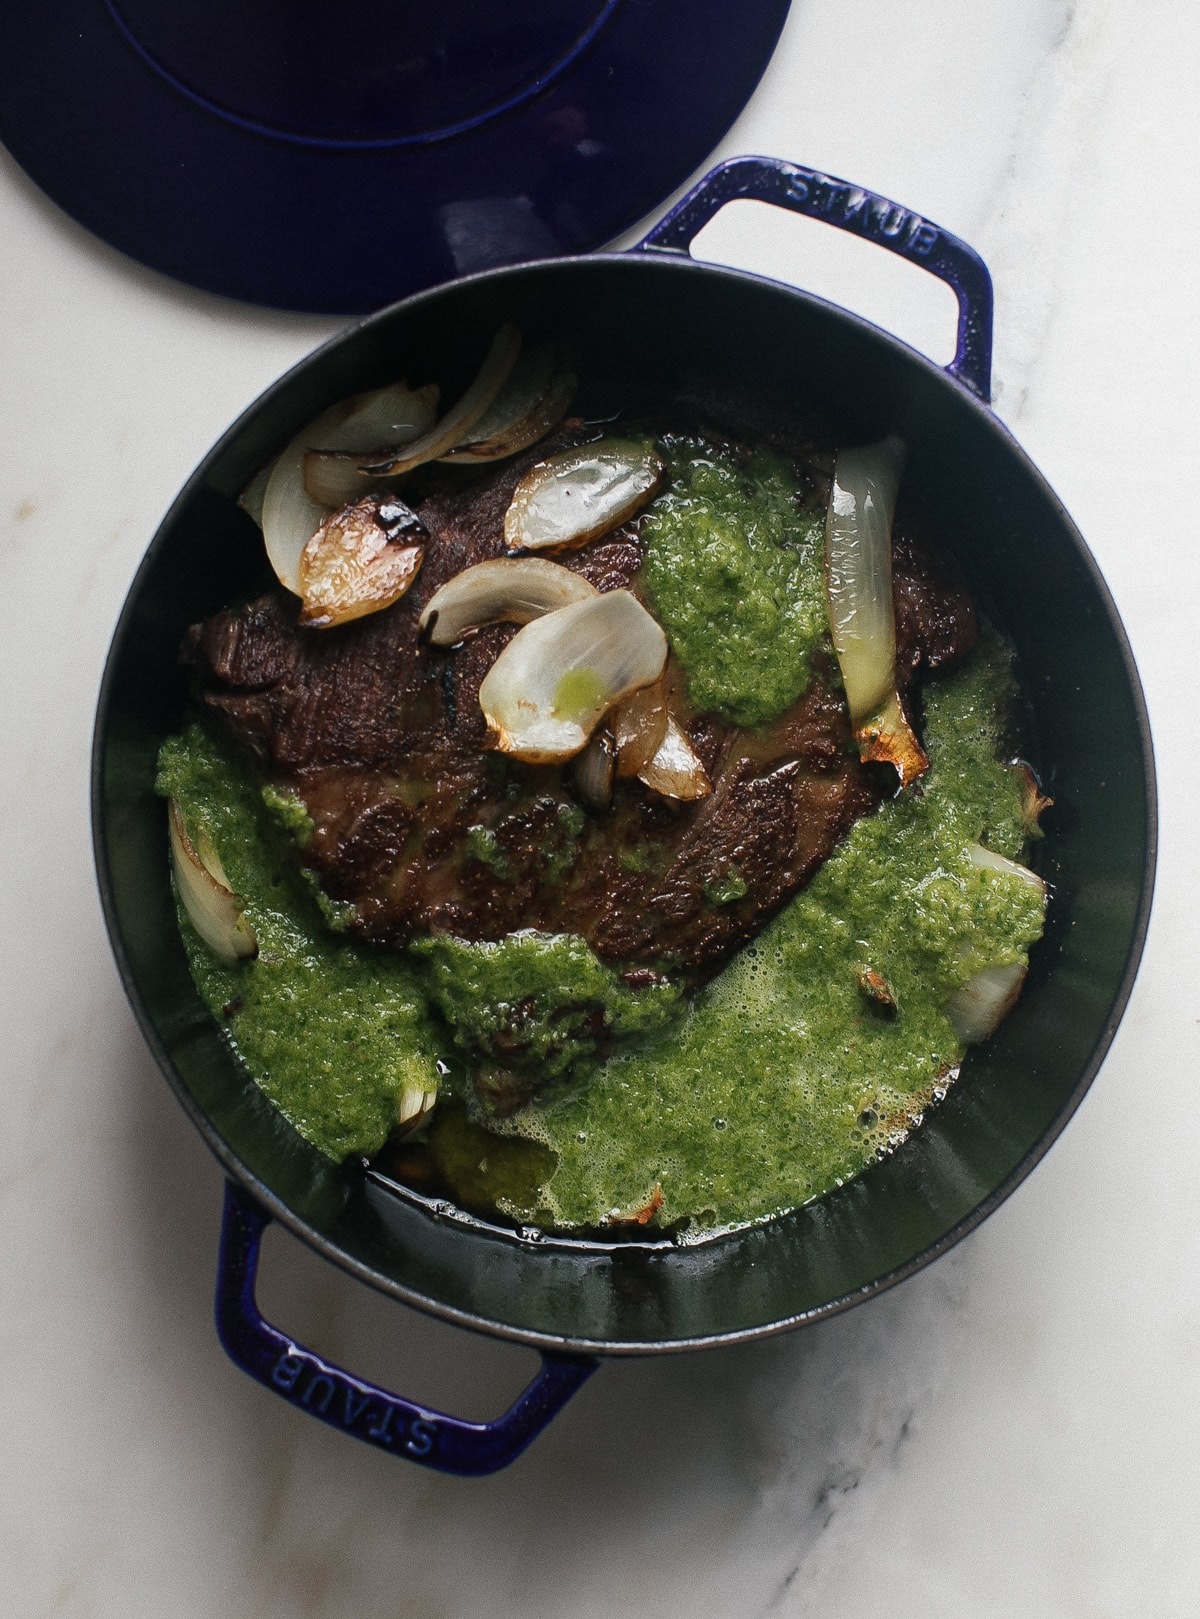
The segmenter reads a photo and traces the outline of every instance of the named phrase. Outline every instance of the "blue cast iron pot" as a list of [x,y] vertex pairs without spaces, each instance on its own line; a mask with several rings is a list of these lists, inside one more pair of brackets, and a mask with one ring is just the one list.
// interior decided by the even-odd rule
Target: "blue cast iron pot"
[[[100,888],[114,952],[133,1008],[168,1081],[229,1176],[217,1295],[218,1333],[233,1359],[288,1401],[361,1439],[444,1471],[483,1473],[507,1464],[605,1357],[684,1350],[762,1337],[833,1314],[912,1274],[971,1230],[1031,1171],[1079,1104],[1109,1045],[1131,988],[1147,925],[1154,869],[1155,801],[1151,743],[1137,674],[1114,606],[1085,544],[1050,489],[988,407],[992,295],[985,267],[961,241],[887,200],[789,163],[747,157],[715,169],[632,253],[559,259],[486,272],[410,298],[338,336],[278,382],[235,423],[188,481],[151,544],[123,609],[103,681],[94,744],[93,819]],[[401,376],[463,375],[503,320],[560,333],[578,350],[585,414],[709,400],[735,420],[785,422],[834,442],[866,442],[894,430],[911,446],[905,486],[1019,653],[1033,755],[1056,806],[1040,856],[1053,901],[1020,1003],[909,1143],[828,1197],[773,1222],[701,1244],[526,1239],[385,1190],[359,1167],[336,1168],[290,1130],[247,1078],[194,990],[179,938],[169,878],[165,810],[153,790],[157,749],[181,723],[188,689],[176,655],[185,628],[253,585],[263,564],[258,532],[236,505],[237,493],[304,423],[332,401]],[[539,1348],[543,1368],[515,1405],[494,1424],[469,1424],[401,1399],[329,1364],[265,1322],[253,1302],[259,1238],[272,1218],[365,1283],[446,1321]],[[945,371],[852,314],[789,287],[690,260],[687,246],[721,205],[746,196],[806,214],[866,237],[949,282],[959,299],[958,353]]]

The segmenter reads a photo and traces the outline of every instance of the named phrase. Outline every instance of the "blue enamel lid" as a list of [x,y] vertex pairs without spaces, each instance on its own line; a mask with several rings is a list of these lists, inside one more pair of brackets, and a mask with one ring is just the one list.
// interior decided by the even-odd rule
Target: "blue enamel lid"
[[270,306],[334,313],[364,312],[456,275],[513,262],[590,250],[623,231],[669,194],[716,145],[752,93],[779,38],[787,0],[488,0],[354,0],[57,0],[0,8],[0,137],[28,173],[64,210],[104,239],[147,265],[205,289]]

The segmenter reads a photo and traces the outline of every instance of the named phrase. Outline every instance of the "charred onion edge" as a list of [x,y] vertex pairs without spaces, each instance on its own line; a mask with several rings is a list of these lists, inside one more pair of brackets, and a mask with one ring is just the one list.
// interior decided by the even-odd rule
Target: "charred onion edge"
[[1042,814],[1054,804],[1053,798],[1042,794],[1041,786],[1031,765],[1020,759],[1010,761],[1010,768],[1017,772],[1021,780],[1021,798],[1023,823],[1028,833],[1040,835],[1040,819]]
[[890,764],[896,769],[901,788],[908,786],[928,769],[929,761],[907,718],[899,695],[893,691],[879,709],[855,727],[854,733],[861,761]]
[[611,1213],[607,1222],[610,1226],[627,1225],[646,1226],[666,1204],[661,1184],[656,1182],[646,1202],[627,1213]]
[[876,969],[861,963],[856,970],[856,979],[859,990],[868,1001],[885,1013],[894,1014],[898,1011],[898,1001],[893,987],[887,977]]
[[609,719],[616,751],[616,775],[621,778],[638,776],[651,762],[662,747],[668,733],[669,718],[664,679],[641,688],[616,706]]
[[[361,397],[361,406],[333,433],[311,433],[303,462],[304,487],[310,498],[333,509],[360,499],[368,486],[358,470],[359,463],[405,447],[434,428],[440,391],[435,383],[413,390],[403,382]],[[407,404],[410,420],[399,426],[394,419],[402,404]]]

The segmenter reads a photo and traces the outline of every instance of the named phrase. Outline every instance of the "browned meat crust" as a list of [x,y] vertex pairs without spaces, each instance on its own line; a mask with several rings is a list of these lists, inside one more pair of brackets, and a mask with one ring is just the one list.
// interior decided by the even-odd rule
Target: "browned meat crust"
[[[379,945],[399,946],[430,932],[488,941],[522,928],[581,935],[605,961],[708,972],[757,931],[891,787],[887,773],[859,764],[833,666],[821,660],[806,695],[764,734],[742,733],[710,715],[681,717],[715,785],[711,796],[686,806],[657,796],[636,781],[619,783],[610,810],[589,814],[575,801],[563,771],[519,764],[487,749],[478,685],[514,629],[495,625],[448,652],[419,644],[419,611],[443,582],[471,564],[503,553],[503,517],[516,481],[544,447],[498,470],[428,495],[416,508],[431,537],[422,573],[408,596],[386,611],[334,630],[301,630],[294,598],[277,591],[238,611],[223,611],[188,633],[184,655],[201,670],[206,700],[250,751],[265,779],[302,797],[316,829],[302,857],[329,897],[357,907],[350,930]],[[909,536],[898,537],[894,565],[899,662],[906,679],[921,663],[934,668],[962,655],[975,640],[975,618],[967,589],[951,564]],[[634,584],[643,555],[636,529],[630,527],[560,559],[604,590]]]

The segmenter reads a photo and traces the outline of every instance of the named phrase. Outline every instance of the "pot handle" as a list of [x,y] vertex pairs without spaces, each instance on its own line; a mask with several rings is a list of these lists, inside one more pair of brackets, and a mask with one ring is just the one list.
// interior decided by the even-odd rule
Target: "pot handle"
[[241,1369],[299,1409],[371,1445],[437,1470],[460,1475],[481,1475],[498,1471],[512,1462],[551,1420],[599,1364],[591,1358],[543,1352],[541,1369],[507,1412],[490,1423],[467,1422],[398,1397],[329,1363],[265,1321],[254,1298],[261,1238],[272,1217],[235,1184],[227,1181],[219,1255],[215,1307],[218,1336],[228,1355]]
[[946,370],[986,403],[990,401],[993,299],[990,274],[979,255],[959,238],[884,197],[822,173],[775,158],[750,156],[733,158],[711,170],[633,249],[687,252],[697,233],[729,202],[742,199],[760,200],[822,221],[875,242],[946,282],[956,294],[959,306],[956,355]]

